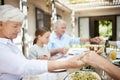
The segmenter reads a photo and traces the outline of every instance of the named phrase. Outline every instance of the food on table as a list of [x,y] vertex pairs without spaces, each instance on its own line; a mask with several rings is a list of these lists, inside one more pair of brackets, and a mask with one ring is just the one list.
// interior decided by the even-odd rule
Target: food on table
[[89,48],[90,51],[94,51],[98,54],[101,54],[103,52],[104,48],[104,46],[102,45],[90,45]]
[[109,56],[112,60],[115,60],[117,56],[117,55],[116,51],[110,51]]
[[117,60],[113,60],[112,63],[117,66],[120,67],[120,60],[119,59]]
[[120,66],[120,61],[118,62],[117,62],[112,63],[118,66]]
[[92,73],[94,72],[86,71],[77,71],[79,72],[75,72],[75,73],[71,75],[70,80],[102,80],[98,78],[99,77],[94,74]]

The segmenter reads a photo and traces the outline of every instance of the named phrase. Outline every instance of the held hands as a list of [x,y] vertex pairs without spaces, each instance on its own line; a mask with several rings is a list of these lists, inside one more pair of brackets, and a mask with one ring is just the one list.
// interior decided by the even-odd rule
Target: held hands
[[70,58],[68,58],[66,64],[67,64],[67,68],[81,68],[86,64],[84,62],[79,59],[83,57],[83,55],[76,55],[78,56],[74,56]]
[[98,43],[100,44],[104,42],[104,40],[99,37],[95,37],[88,40],[91,42]]
[[100,68],[100,66],[101,66],[105,63],[102,63],[106,61],[104,58],[93,51],[90,51],[86,53],[81,60],[85,63],[91,65],[91,66]]
[[77,68],[81,68],[86,64],[88,64],[94,67],[99,67],[97,66],[104,64],[101,62],[105,61],[101,59],[103,58],[94,52],[86,52],[86,54],[77,55],[66,59],[65,60],[57,61],[48,61],[49,72],[50,71],[57,69],[66,69]]
[[105,42],[102,38],[98,37],[93,37],[95,38],[85,39],[80,39],[80,43],[84,43],[83,44],[87,42],[98,43],[99,44],[103,44]]
[[84,54],[79,55],[69,58],[67,64],[69,63],[69,67],[72,68],[81,68],[86,64],[88,64],[94,67],[101,68],[101,66],[105,63],[102,63],[108,61],[104,59],[104,58],[93,51],[88,51],[90,52],[87,52]]

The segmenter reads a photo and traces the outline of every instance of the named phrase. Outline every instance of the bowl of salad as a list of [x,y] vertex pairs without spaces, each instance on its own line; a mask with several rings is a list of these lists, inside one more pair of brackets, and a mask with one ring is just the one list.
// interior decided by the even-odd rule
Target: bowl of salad
[[74,72],[68,75],[68,77],[64,80],[101,80],[100,76],[95,72],[89,71],[77,71],[75,72]]

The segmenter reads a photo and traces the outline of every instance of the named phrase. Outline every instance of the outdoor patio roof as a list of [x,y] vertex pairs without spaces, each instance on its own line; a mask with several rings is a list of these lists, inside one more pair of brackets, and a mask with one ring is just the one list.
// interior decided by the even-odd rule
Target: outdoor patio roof
[[82,10],[95,9],[107,8],[111,8],[120,7],[120,0],[55,0],[56,4],[58,4],[62,6],[63,7],[67,8],[71,10],[78,11]]

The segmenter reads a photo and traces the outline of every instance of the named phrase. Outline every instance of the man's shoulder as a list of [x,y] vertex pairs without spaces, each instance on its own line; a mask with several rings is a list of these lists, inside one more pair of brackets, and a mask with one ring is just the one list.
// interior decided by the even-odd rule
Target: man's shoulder
[[50,34],[50,36],[49,40],[52,40],[56,38],[56,35],[54,31]]
[[66,38],[72,38],[70,35],[66,34],[64,34],[63,37]]

